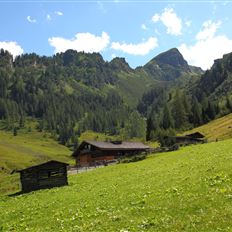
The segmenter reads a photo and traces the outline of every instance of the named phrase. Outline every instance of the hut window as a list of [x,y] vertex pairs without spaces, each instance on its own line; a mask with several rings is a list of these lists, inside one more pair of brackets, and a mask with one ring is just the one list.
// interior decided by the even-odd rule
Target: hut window
[[49,172],[44,170],[42,171],[40,171],[39,174],[39,180],[47,179],[49,176]]
[[86,144],[84,147],[84,149],[89,150],[91,149],[91,145],[90,144]]
[[49,174],[50,177],[63,176],[63,171],[61,170],[57,171],[51,171]]
[[123,154],[123,152],[122,151],[118,151],[117,154],[118,156],[122,156]]

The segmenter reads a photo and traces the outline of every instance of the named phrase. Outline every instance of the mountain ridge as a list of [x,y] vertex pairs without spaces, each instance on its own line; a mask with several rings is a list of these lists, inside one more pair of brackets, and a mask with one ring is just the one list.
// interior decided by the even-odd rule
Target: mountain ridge
[[146,64],[142,67],[151,75],[154,76],[155,79],[159,80],[168,81],[172,81],[179,78],[180,77],[187,73],[194,73],[196,69],[197,73],[199,73],[200,68],[199,67],[189,66],[187,62],[177,48],[173,48],[171,49],[166,51],[162,53],[161,53],[152,59]]
[[[219,112],[216,105],[210,103],[208,99],[203,101],[198,94],[204,85],[210,88],[213,83],[208,83],[210,78],[205,78],[211,73],[226,67],[228,71],[223,70],[228,73],[230,65],[214,65],[211,71],[207,71],[201,79],[202,69],[188,65],[177,48],[173,48],[156,56],[143,66],[134,69],[130,67],[124,58],[115,58],[109,62],[104,60],[100,53],[87,53],[70,50],[57,54],[52,57],[39,56],[35,54],[25,54],[15,59],[7,52],[0,50],[0,119],[7,119],[9,127],[23,125],[23,121],[26,116],[35,117],[41,119],[40,130],[48,130],[58,135],[58,139],[64,144],[72,143],[79,134],[87,130],[92,130],[98,132],[106,132],[112,134],[122,134],[126,137],[144,136],[145,122],[142,116],[155,118],[149,114],[153,112],[158,119],[158,127],[161,123],[165,104],[173,110],[170,114],[174,114],[174,109],[182,105],[187,112],[183,119],[186,125],[198,125],[205,121],[213,119]],[[141,122],[141,129],[139,133],[132,129],[133,125],[137,125]],[[201,117],[197,120],[195,119],[202,114],[209,115],[203,121]],[[175,124],[174,128],[178,130],[182,126],[180,122]],[[199,111],[199,115],[191,115],[195,112],[194,105]],[[231,58],[230,55],[225,57],[227,64]],[[175,121],[179,120],[175,112]],[[182,104],[176,103],[183,100]],[[171,122],[169,126],[174,126]],[[178,89],[181,93],[177,94]]]

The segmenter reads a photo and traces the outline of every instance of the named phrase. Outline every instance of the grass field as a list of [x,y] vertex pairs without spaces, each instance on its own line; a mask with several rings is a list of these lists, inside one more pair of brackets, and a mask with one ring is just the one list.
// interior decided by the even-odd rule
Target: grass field
[[43,190],[13,197],[4,196],[0,197],[0,231],[34,231],[38,232],[51,231],[92,231],[96,232],[101,231],[119,232],[134,231],[138,232],[147,231],[202,231],[207,232],[232,231],[232,151],[231,147],[232,139],[219,142],[185,147],[178,151],[153,155],[143,161],[127,164],[121,164],[98,169],[90,172],[69,176],[69,186],[47,190]]
[[6,131],[0,130],[0,195],[4,193],[10,192],[18,190],[19,186],[18,174],[9,175],[13,171],[11,170],[16,170],[30,166],[47,161],[53,159],[58,160],[62,162],[74,163],[70,156],[72,152],[66,147],[57,143],[54,139],[49,138],[49,134],[44,133],[40,133],[33,129],[33,125],[29,132],[27,128],[20,130],[19,129],[17,137],[12,135],[14,134],[10,131]]
[[[18,130],[17,136],[13,136],[13,131],[9,131],[3,130],[4,126],[5,125],[3,121],[0,121],[0,195],[13,192],[19,190],[19,175],[15,174],[11,175],[13,170],[17,170],[44,162],[48,160],[54,159],[62,162],[66,162],[70,164],[75,164],[74,160],[70,156],[72,152],[66,147],[62,145],[58,144],[58,142],[51,138],[50,134],[45,132],[38,132],[36,129],[37,121],[28,118],[25,128]],[[119,140],[122,138],[115,136],[110,136],[105,134],[87,131],[79,136],[79,144],[84,140],[95,140],[99,141],[112,140]],[[148,144],[152,147],[159,145],[154,142]]]
[[232,138],[232,114],[228,114],[230,115],[227,115],[218,119],[212,121],[207,124],[204,125],[193,129],[193,130],[185,132],[185,134],[186,134],[198,131],[204,134],[208,140],[209,141],[222,140],[230,138]]

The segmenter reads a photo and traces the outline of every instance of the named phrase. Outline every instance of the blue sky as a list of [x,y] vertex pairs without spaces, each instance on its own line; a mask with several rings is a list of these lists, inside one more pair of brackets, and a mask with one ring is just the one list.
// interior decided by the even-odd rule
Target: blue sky
[[171,48],[176,47],[180,50],[186,60],[190,64],[202,67],[204,69],[210,68],[214,59],[221,58],[223,54],[232,52],[232,1],[122,1],[118,0],[110,1],[11,1],[4,1],[0,0],[0,7],[1,11],[0,20],[0,47],[10,51],[15,56],[24,53],[30,53],[34,52],[40,55],[47,55],[51,56],[57,52],[63,52],[67,49],[74,49],[78,51],[93,52],[100,52],[105,60],[109,61],[116,56],[125,57],[130,66],[134,67],[143,65],[158,54]]

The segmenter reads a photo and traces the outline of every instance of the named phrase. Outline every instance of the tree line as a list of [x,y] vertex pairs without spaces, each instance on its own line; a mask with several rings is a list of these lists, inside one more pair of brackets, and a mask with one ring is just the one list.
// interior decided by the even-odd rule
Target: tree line
[[146,140],[156,140],[161,136],[170,135],[174,135],[176,132],[190,129],[206,123],[218,117],[232,112],[232,103],[230,95],[226,95],[223,101],[214,101],[210,100],[204,92],[199,93],[197,90],[191,94],[186,92],[184,89],[172,88],[170,89],[164,86],[156,86],[148,92],[144,94],[138,106],[138,110],[143,116],[147,118]]
[[[25,54],[13,60],[12,54],[0,49],[0,119],[5,120],[7,129],[14,130],[14,134],[17,134],[17,129],[25,126],[26,118],[30,117],[38,119],[38,131],[47,130],[61,143],[66,145],[75,144],[81,133],[88,130],[115,135],[120,135],[123,140],[136,137],[150,140],[154,140],[166,134],[174,134],[179,131],[198,126],[225,114],[232,112],[232,103],[230,95],[224,94],[224,98],[212,99],[209,94],[209,89],[201,86],[200,84],[190,88],[189,92],[184,88],[179,88],[161,81],[157,83],[144,94],[135,109],[129,106],[115,88],[118,81],[116,70],[122,68],[126,73],[130,71],[120,58],[113,63],[105,62],[99,53],[88,54],[69,50],[64,53],[57,54],[52,57],[39,56],[35,54]],[[221,82],[218,72],[216,72],[213,84]]]
[[[135,109],[131,109],[124,101],[114,88],[106,88],[106,86],[111,85],[116,82],[116,77],[110,71],[110,67],[104,67],[103,58],[98,54],[93,54],[77,53],[73,51],[69,51],[65,53],[58,54],[52,58],[46,57],[40,57],[35,54],[28,54],[17,57],[15,61],[7,51],[0,50],[0,118],[5,120],[8,129],[14,129],[14,127],[23,127],[27,116],[38,119],[38,130],[42,131],[45,130],[50,132],[63,144],[73,144],[80,134],[87,130],[91,130],[116,135],[122,134],[123,138],[140,137],[145,137],[145,120]],[[140,129],[136,130],[134,129],[137,124]]]

